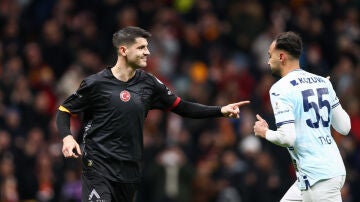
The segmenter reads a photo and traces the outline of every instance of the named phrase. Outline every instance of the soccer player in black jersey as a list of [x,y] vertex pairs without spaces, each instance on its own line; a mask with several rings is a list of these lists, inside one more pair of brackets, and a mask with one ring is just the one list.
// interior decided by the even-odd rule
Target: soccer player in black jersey
[[[82,201],[98,201],[107,202],[111,201],[126,202],[134,201],[141,175],[141,166],[143,147],[143,126],[148,110],[155,109],[169,110],[182,116],[192,118],[226,117],[239,118],[239,107],[249,103],[249,101],[234,103],[223,106],[209,106],[185,101],[171,92],[163,83],[154,76],[140,69],[147,65],[147,57],[150,53],[148,49],[148,39],[152,34],[138,27],[126,27],[113,34],[113,44],[117,51],[118,56],[116,64],[84,79],[77,91],[66,99],[59,107],[56,121],[59,132],[63,138],[63,154],[66,158],[70,157],[77,158],[82,155]],[[81,112],[85,115],[83,119],[84,123],[83,145],[82,149],[70,133],[70,116]]]

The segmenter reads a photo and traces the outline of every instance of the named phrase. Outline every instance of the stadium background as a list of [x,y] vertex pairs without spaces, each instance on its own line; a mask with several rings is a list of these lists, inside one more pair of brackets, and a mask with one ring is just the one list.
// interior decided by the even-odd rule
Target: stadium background
[[[256,113],[262,115],[274,127],[274,121],[267,91],[275,80],[270,76],[267,64],[267,49],[273,37],[281,31],[292,30],[300,33],[304,41],[304,53],[301,58],[302,68],[324,76],[329,75],[343,106],[351,116],[352,128],[349,136],[344,137],[334,133],[346,165],[348,176],[342,192],[344,202],[360,202],[360,89],[360,26],[359,1],[353,0],[292,0],[288,1],[282,0],[136,0],[132,1],[110,0],[0,0],[0,202],[30,201],[80,201],[81,186],[80,177],[81,172],[78,160],[65,160],[61,154],[61,140],[56,131],[54,116],[58,105],[77,88],[82,78],[115,63],[114,50],[111,43],[112,34],[120,28],[130,25],[139,26],[148,30],[153,34],[150,44],[151,54],[147,70],[153,73],[184,99],[207,104],[222,104],[250,99],[251,105],[241,109],[241,119],[214,119],[198,120],[184,119],[174,114],[155,111],[149,113],[144,130],[144,177],[138,201],[155,202],[230,202],[277,202],[294,180],[294,172],[286,150],[254,137],[252,129]],[[77,138],[81,140],[80,123],[75,117],[72,121],[72,131]]]

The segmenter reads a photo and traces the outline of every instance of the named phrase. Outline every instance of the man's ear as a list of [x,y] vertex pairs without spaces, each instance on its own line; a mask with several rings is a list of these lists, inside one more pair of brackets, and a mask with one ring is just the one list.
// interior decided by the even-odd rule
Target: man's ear
[[282,62],[285,58],[285,54],[281,52],[279,55],[279,58]]
[[282,64],[283,63],[284,65],[284,61],[286,60],[286,53],[285,55],[282,51],[279,55],[279,58]]
[[127,48],[124,46],[120,46],[118,49],[119,54],[123,56],[124,56],[128,55],[126,53]]

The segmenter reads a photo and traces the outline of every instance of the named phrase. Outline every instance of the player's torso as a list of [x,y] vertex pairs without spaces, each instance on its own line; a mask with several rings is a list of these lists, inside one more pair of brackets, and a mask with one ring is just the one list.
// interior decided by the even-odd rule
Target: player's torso
[[315,145],[320,144],[322,145],[329,144],[331,137],[329,137],[331,120],[331,105],[330,90],[324,78],[301,70],[298,70],[293,72],[286,78],[285,83],[287,83],[286,89],[282,91],[288,91],[288,95],[293,101],[293,111],[295,119],[295,124],[297,136],[297,143],[303,142],[309,144],[309,141]]
[[127,82],[120,81],[113,77],[109,72],[105,72],[105,74],[98,77],[96,82],[91,89],[90,107],[85,112],[84,148],[89,157],[94,159],[94,163],[108,159],[114,162],[124,160],[137,161],[142,158],[142,130],[146,114],[149,109],[152,97],[155,92],[153,85],[144,76],[142,72],[137,72],[135,76]]
[[106,115],[113,114],[121,115],[123,114],[128,115],[135,114],[139,114],[144,117],[145,116],[150,104],[152,95],[154,94],[152,87],[149,83],[143,81],[141,75],[136,75],[133,79],[128,82],[124,82],[111,78],[103,78],[103,80],[97,84],[94,90],[94,94],[92,102],[92,109],[95,114],[100,114],[104,112]]
[[296,139],[294,147],[288,148],[296,167],[300,173],[314,181],[336,175],[340,173],[344,173],[343,164],[338,149],[330,131],[331,121],[331,108],[334,104],[333,91],[332,87],[328,85],[325,78],[300,70],[292,72],[277,83],[274,89],[279,92],[286,94],[292,105],[293,114],[296,132]]

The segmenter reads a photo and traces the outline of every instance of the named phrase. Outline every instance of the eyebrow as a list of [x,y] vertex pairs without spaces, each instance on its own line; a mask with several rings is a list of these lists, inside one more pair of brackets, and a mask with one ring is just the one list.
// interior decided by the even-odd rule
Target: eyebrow
[[140,45],[136,48],[144,48],[148,46],[149,45]]

